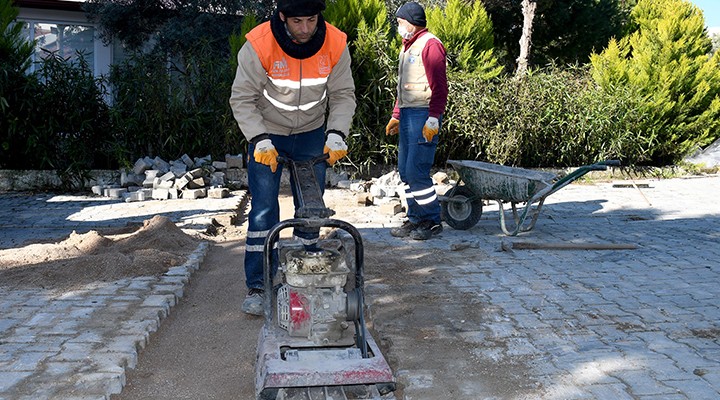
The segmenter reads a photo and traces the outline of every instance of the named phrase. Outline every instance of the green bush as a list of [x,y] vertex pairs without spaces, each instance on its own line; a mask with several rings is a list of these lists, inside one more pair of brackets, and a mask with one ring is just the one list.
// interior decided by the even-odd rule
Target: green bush
[[238,65],[237,54],[246,41],[245,35],[260,23],[254,15],[246,15],[243,19],[238,33],[233,33],[229,35],[230,55],[230,61],[231,69],[235,71]]
[[47,55],[39,64],[35,74],[22,76],[15,85],[12,95],[13,100],[4,112],[3,124],[7,123],[6,136],[3,142],[2,168],[15,169],[56,169],[66,189],[82,188],[87,178],[86,171],[93,168],[105,168],[118,166],[108,154],[112,140],[108,122],[108,108],[104,100],[105,93],[102,81],[94,76],[81,53],[74,62],[52,53]]
[[55,53],[47,53],[37,65],[36,72],[29,75],[30,59],[35,45],[26,41],[22,34],[22,24],[14,22],[18,12],[8,1],[2,0],[0,4],[0,104],[0,168],[17,169],[52,169],[56,170],[65,189],[82,188],[88,178],[87,169],[116,166],[107,154],[111,138],[109,134],[108,109],[104,101],[105,92],[101,80],[95,78],[82,53],[73,61],[63,58]]
[[720,136],[720,56],[716,53],[710,56],[711,41],[706,35],[702,15],[698,8],[684,0],[640,0],[630,15],[637,30],[619,40],[613,40],[603,52],[592,56],[592,73],[595,80],[609,96],[621,91],[631,91],[644,100],[637,106],[648,115],[649,122],[645,129],[645,135],[654,134],[649,160],[653,165],[664,165],[676,162],[693,149],[707,145]]
[[429,30],[441,40],[446,48],[449,66],[451,70],[475,73],[481,79],[490,79],[500,74],[503,69],[492,54],[493,46],[493,28],[482,2],[466,3],[459,0],[449,0],[444,8],[438,6],[430,7],[426,11]]
[[17,8],[12,6],[12,0],[0,0],[0,168],[11,168],[21,165],[26,156],[24,149],[26,129],[30,127],[29,123],[37,107],[35,99],[36,94],[40,92],[39,83],[35,77],[25,74],[30,66],[30,62],[34,49],[34,43],[27,42],[24,38],[22,32],[23,25],[15,21],[19,12]]
[[73,62],[54,53],[47,53],[37,65],[35,73],[28,73],[34,46],[22,36],[22,24],[14,22],[19,12],[6,0],[0,0],[0,108],[2,115],[0,122],[0,168],[17,169],[55,169],[66,189],[75,189],[83,186],[88,177],[86,171],[92,168],[104,168],[116,166],[108,154],[109,144],[112,140],[108,123],[108,109],[104,101],[105,91],[101,80],[95,78],[82,53]]
[[67,188],[82,188],[87,178],[85,171],[94,168],[105,168],[118,166],[112,159],[108,158],[108,149],[112,140],[109,127],[108,108],[104,98],[106,94],[102,80],[94,77],[93,72],[87,63],[83,54],[78,54],[74,61],[53,53],[46,56],[41,64],[37,74],[41,82],[42,95],[36,96],[40,106],[31,122],[35,126],[33,133],[27,137],[27,151],[34,155],[40,164],[34,167],[56,169]]
[[524,167],[564,167],[592,163],[602,159],[619,158],[626,162],[634,163],[645,160],[653,139],[643,136],[642,130],[648,122],[646,116],[638,110],[637,103],[641,100],[631,92],[624,92],[611,96],[596,88],[585,69],[562,70],[552,67],[545,70],[532,72],[523,80],[506,77],[484,82],[478,80],[471,74],[451,74],[450,81],[451,95],[436,161],[441,162],[448,159],[474,159]]
[[326,20],[348,34],[349,46],[352,59],[352,69],[356,90],[357,107],[348,141],[350,155],[339,162],[353,164],[361,170],[375,163],[389,164],[396,160],[396,144],[385,136],[385,125],[390,118],[394,105],[397,74],[397,55],[401,44],[400,37],[392,30],[384,3],[378,0],[340,0],[328,4],[328,8],[323,14]]
[[198,44],[194,51],[186,53],[185,58],[168,63],[166,55],[161,53],[134,53],[123,63],[113,66],[109,79],[113,87],[114,101],[111,114],[116,143],[116,157],[125,164],[133,162],[137,158],[147,156],[174,159],[186,153],[193,155],[211,155],[215,159],[222,159],[226,153],[235,154],[242,152],[244,142],[228,104],[228,100],[234,71],[226,58],[220,58],[207,47]]

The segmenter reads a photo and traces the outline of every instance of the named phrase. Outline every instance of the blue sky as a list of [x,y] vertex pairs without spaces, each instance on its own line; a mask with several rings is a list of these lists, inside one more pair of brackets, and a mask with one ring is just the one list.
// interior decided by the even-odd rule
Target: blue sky
[[706,25],[709,27],[720,27],[720,0],[690,0],[692,3],[702,9],[705,19]]

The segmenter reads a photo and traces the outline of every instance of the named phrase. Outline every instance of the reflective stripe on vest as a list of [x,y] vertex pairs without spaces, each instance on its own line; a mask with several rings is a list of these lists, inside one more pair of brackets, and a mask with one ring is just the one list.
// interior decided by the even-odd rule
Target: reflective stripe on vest
[[325,41],[322,47],[315,55],[303,60],[295,59],[285,54],[273,37],[269,21],[257,27],[246,36],[259,58],[267,74],[268,80],[263,90],[263,97],[275,108],[285,111],[308,111],[320,105],[319,112],[324,113],[327,96],[327,87],[328,77],[339,60],[346,46],[346,35],[335,27],[327,24]]

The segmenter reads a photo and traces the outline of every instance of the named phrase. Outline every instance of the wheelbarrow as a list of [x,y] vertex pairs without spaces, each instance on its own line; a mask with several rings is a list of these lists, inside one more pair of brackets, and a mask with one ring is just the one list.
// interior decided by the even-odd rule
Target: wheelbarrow
[[[563,177],[551,173],[470,160],[450,160],[448,161],[459,174],[460,178],[455,186],[443,196],[439,196],[443,220],[454,229],[465,230],[472,228],[479,220],[482,214],[483,200],[492,200],[498,202],[500,227],[506,235],[513,236],[533,229],[546,198],[589,172],[606,170],[607,166],[620,166],[619,160],[608,160],[580,167]],[[507,225],[506,211],[502,203],[511,203],[513,222]],[[525,204],[522,211],[518,211],[518,204]]]

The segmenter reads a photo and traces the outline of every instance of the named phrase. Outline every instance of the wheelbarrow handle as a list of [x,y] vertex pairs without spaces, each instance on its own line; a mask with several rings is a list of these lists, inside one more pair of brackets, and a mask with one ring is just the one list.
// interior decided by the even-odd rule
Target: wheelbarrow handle
[[584,167],[580,167],[583,168],[587,168],[588,171],[604,171],[610,166],[620,166],[621,164],[619,160],[604,160],[606,161],[601,161],[591,165]]
[[596,164],[607,166],[621,166],[621,164],[620,160],[606,160],[604,161],[599,162]]
[[592,164],[583,166],[578,168],[574,171],[560,179],[551,186],[539,192],[532,197],[530,201],[536,201],[544,197],[546,197],[578,179],[591,171],[605,171],[608,166],[617,166],[621,165],[619,160],[605,160]]

